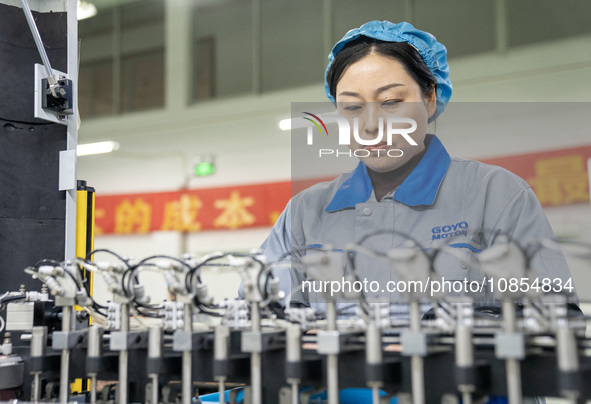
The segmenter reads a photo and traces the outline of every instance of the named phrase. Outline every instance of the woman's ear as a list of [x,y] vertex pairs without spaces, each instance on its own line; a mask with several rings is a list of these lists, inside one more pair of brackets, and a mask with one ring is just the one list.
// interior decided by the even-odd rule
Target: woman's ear
[[432,119],[436,111],[437,107],[436,86],[434,86],[431,91],[427,98],[425,100],[427,104],[427,108],[428,116],[430,120]]

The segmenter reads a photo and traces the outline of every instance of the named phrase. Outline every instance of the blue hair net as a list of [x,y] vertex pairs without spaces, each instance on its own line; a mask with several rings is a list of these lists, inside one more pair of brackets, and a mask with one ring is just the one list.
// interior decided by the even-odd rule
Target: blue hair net
[[417,50],[422,57],[426,65],[436,79],[437,85],[436,97],[437,101],[437,107],[434,118],[443,112],[452,94],[452,85],[449,79],[449,67],[447,61],[447,51],[444,45],[438,42],[434,36],[429,33],[414,28],[410,23],[404,22],[396,24],[388,21],[379,21],[375,20],[367,23],[358,28],[353,29],[347,32],[344,37],[335,44],[328,58],[328,65],[325,74],[325,91],[330,101],[334,103],[335,99],[330,93],[327,75],[334,58],[344,48],[346,44],[362,36],[390,42],[407,42]]

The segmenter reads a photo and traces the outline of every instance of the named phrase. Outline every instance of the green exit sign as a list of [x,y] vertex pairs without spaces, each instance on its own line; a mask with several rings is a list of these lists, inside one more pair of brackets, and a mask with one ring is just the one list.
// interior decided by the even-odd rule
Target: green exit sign
[[194,168],[194,172],[195,176],[201,177],[202,176],[209,176],[214,174],[215,172],[215,167],[213,163],[209,162],[201,162],[197,164],[196,164]]

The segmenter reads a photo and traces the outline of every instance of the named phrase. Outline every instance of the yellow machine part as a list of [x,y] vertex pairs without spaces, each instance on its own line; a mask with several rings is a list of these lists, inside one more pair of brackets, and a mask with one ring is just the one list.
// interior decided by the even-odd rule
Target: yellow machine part
[[[93,191],[89,191],[85,188],[77,190],[76,229],[76,247],[75,251],[76,257],[82,258],[86,258],[87,254],[94,249],[94,212],[95,194]],[[84,387],[88,385],[88,380],[84,379],[76,379],[71,386],[71,392],[81,392],[87,389]],[[92,298],[93,290],[93,274],[84,270],[82,277],[88,279],[88,293]],[[80,306],[76,306],[75,310],[82,310]],[[89,325],[92,324],[92,319],[89,319]]]

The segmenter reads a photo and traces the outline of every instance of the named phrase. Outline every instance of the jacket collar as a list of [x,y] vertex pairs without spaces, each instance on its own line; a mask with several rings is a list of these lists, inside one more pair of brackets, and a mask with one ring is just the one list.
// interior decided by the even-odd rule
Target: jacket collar
[[[427,150],[417,166],[396,190],[393,196],[394,200],[409,206],[432,205],[435,201],[440,185],[447,172],[451,158],[440,141],[435,135],[427,135]],[[361,161],[356,168],[338,189],[325,211],[330,212],[341,210],[347,208],[354,208],[356,204],[368,201],[373,191],[373,186],[365,165]]]

